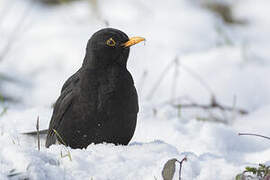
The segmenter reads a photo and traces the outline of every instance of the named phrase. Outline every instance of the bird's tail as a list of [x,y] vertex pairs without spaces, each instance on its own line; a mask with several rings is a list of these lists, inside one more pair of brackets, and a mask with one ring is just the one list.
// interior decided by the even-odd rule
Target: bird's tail
[[[32,136],[37,136],[38,132],[36,131],[31,131],[33,132],[27,132],[21,134]],[[48,129],[43,129],[45,130],[40,130],[39,133],[40,135],[44,135],[48,133]]]

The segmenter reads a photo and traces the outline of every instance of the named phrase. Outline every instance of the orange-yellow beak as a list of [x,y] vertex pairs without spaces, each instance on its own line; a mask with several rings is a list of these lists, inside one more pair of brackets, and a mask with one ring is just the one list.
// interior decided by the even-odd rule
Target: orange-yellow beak
[[131,37],[128,41],[122,44],[124,47],[129,47],[133,45],[137,44],[143,41],[145,41],[145,38],[141,37]]

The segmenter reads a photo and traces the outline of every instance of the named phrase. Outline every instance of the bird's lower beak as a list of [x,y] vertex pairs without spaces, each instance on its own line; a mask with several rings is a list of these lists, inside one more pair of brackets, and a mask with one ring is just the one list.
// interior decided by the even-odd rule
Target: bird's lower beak
[[141,37],[131,37],[128,41],[122,44],[124,47],[129,47],[133,45],[137,44],[143,41],[145,41],[145,38]]

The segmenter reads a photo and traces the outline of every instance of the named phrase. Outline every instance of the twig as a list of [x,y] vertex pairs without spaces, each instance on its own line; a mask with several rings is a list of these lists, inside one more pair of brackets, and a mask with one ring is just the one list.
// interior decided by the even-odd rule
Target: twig
[[270,141],[270,137],[265,136],[257,134],[249,133],[238,133],[239,136],[247,135],[252,136],[256,136],[261,137],[267,139],[269,139]]
[[179,180],[181,180],[181,177],[182,165],[184,161],[187,161],[187,157],[185,157],[180,161],[177,160],[177,161],[180,165],[179,172]]
[[1,117],[7,112],[8,108],[6,107],[4,107],[2,111],[0,113],[0,117]]
[[138,91],[141,92],[145,83],[146,78],[148,74],[148,71],[146,70],[145,69],[141,77],[137,87],[138,87]]
[[217,108],[224,111],[237,111],[241,114],[248,114],[248,112],[246,110],[242,109],[238,109],[234,107],[225,106],[220,104],[216,102],[217,103],[213,104],[212,103],[207,105],[205,104],[192,103],[188,104],[182,104],[172,105],[175,107],[180,108],[178,107],[183,108],[193,108],[210,109]]
[[[159,86],[166,75],[167,72],[175,65],[176,65],[175,72],[175,76],[178,76],[179,67],[177,66],[179,65],[178,58],[176,57],[166,66],[157,80],[151,90],[147,98],[149,101],[153,96],[155,92]],[[202,85],[211,95],[212,96],[214,96],[213,90],[210,87],[203,79],[204,78],[201,78],[199,74],[198,74],[190,68],[182,64],[181,63],[181,68],[182,68],[188,73]],[[177,77],[174,78],[173,83],[175,83]],[[173,84],[172,87],[173,88],[175,88]]]
[[147,97],[148,100],[150,100],[153,96],[155,92],[159,86],[166,75],[166,74],[173,66],[175,62],[174,58],[165,68],[162,72],[160,76],[159,77],[150,91],[150,92]]
[[23,25],[25,20],[31,11],[31,10],[33,7],[32,2],[30,2],[29,5],[24,11],[22,15],[13,29],[13,30],[9,36],[8,41],[7,39],[7,43],[0,53],[0,62],[6,57],[15,41],[18,36],[18,32],[21,28]]
[[[0,117],[4,115],[7,111],[8,107],[4,106],[2,111],[0,113]],[[5,99],[0,93],[0,103],[4,104],[5,103]]]
[[4,23],[4,20],[8,13],[12,8],[14,5],[14,3],[5,3],[6,5],[1,9],[3,9],[0,13],[0,26],[1,28],[3,21]]
[[211,88],[204,80],[201,76],[190,68],[182,64],[181,63],[181,67],[195,79],[207,90],[208,90],[211,95],[214,96],[213,90]]
[[175,98],[175,93],[177,90],[177,84],[178,86],[177,82],[179,73],[179,67],[180,63],[178,57],[176,57],[174,61],[175,65],[173,77],[171,90],[171,94],[172,104]]
[[37,133],[38,145],[38,149],[40,152],[40,139],[39,126],[39,116],[37,118],[37,122],[36,127]]

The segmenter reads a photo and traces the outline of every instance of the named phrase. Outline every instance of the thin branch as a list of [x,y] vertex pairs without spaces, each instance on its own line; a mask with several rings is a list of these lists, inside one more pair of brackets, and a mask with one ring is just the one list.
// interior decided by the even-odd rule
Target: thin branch
[[40,139],[39,126],[39,115],[37,118],[37,122],[36,127],[37,133],[38,147],[39,152],[40,150]]
[[216,102],[214,104],[210,103],[212,104],[200,104],[196,103],[182,104],[173,105],[174,107],[181,108],[193,108],[210,109],[217,108],[223,111],[236,111],[240,113],[241,114],[248,114],[248,111],[244,110],[245,109],[240,109],[233,107],[225,106],[220,104]]
[[270,137],[265,136],[257,134],[249,133],[238,133],[239,136],[247,135],[252,136],[263,137],[261,138],[269,139],[270,141]]
[[[178,76],[178,68],[179,62],[178,64],[178,59],[177,57],[171,61],[164,69],[155,83],[146,99],[150,100],[153,96],[155,92],[159,86],[169,70],[176,64],[175,73],[175,74],[173,75]],[[204,80],[201,76],[190,68],[182,64],[181,63],[181,68],[182,68],[201,84],[211,95],[212,96],[214,96],[213,90],[211,88]],[[175,80],[177,78],[176,76],[173,82],[174,83],[176,83]],[[174,88],[174,84],[173,87],[171,88]]]
[[172,68],[175,62],[174,58],[170,63],[169,61],[169,63],[162,72],[160,76],[159,77],[150,91],[150,92],[147,97],[148,100],[150,100],[153,96],[155,92],[159,86],[169,70]]
[[177,161],[180,165],[179,172],[179,180],[181,180],[181,177],[182,165],[184,161],[187,161],[187,157],[185,157],[180,161],[177,160]]
[[1,28],[3,21],[4,23],[4,20],[6,17],[8,13],[9,11],[10,13],[10,11],[14,5],[16,3],[11,3],[9,2],[4,4],[7,4],[3,6],[5,7],[3,7],[1,12],[0,13],[0,26]]
[[[4,105],[2,111],[0,113],[0,117],[3,116],[7,111],[8,109],[9,108]],[[4,104],[6,100],[5,97],[3,97],[0,93],[0,103]]]
[[207,90],[208,90],[211,95],[213,96],[214,94],[212,89],[211,88],[201,76],[190,68],[182,64],[181,63],[181,67],[195,79]]
[[233,109],[231,119],[233,119],[233,121],[236,117],[236,112],[235,108],[236,108],[237,97],[235,94],[233,97],[233,102],[232,107]]
[[137,88],[138,86],[138,92],[141,92],[145,83],[146,78],[148,74],[148,71],[146,70],[144,70],[139,82]]
[[5,58],[11,49],[12,46],[16,40],[18,36],[18,31],[20,30],[24,23],[26,18],[27,18],[30,13],[32,8],[33,8],[34,4],[33,6],[32,2],[29,2],[29,6],[27,7],[26,8],[20,18],[17,22],[17,23],[13,29],[13,31],[11,32],[7,41],[7,43],[0,53],[0,62]]
[[176,57],[174,61],[175,65],[173,77],[171,91],[171,96],[172,102],[171,100],[172,104],[175,98],[175,93],[177,92],[177,88],[178,82],[177,84],[179,73],[179,67],[180,63],[178,57]]

